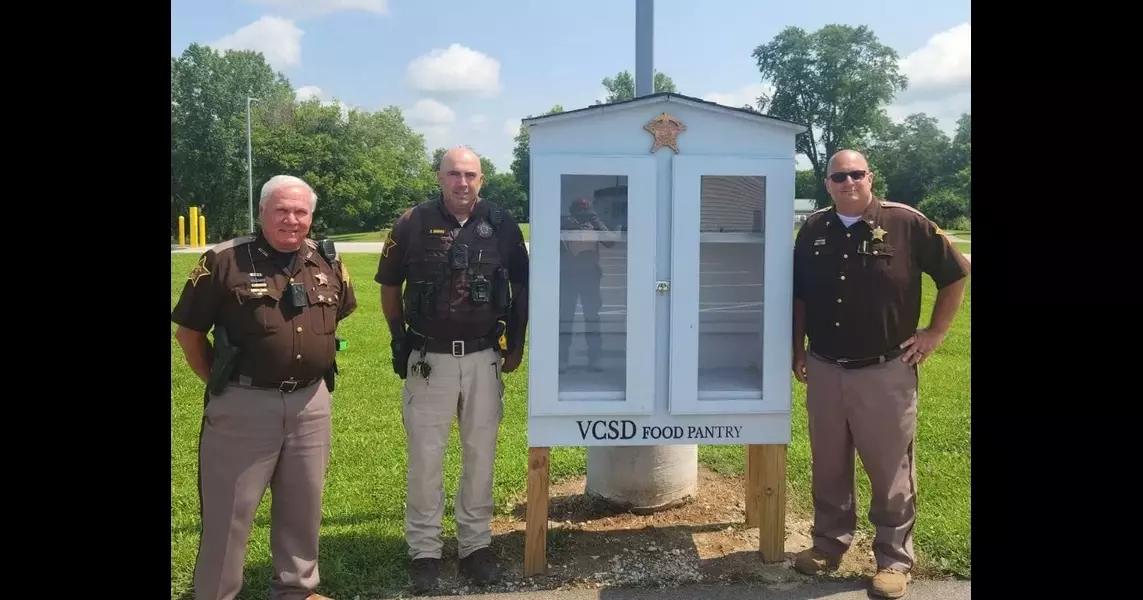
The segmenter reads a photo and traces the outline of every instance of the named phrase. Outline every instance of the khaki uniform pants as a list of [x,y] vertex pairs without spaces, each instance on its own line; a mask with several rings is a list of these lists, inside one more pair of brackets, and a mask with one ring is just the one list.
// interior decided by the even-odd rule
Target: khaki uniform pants
[[319,582],[317,558],[324,479],[329,460],[331,435],[331,397],[323,380],[312,386],[285,393],[230,384],[221,395],[211,397],[205,410],[200,441],[199,468],[202,532],[194,575],[195,600],[233,600],[242,589],[246,545],[258,505],[269,485],[272,497],[270,542],[275,574],[270,584],[270,597],[275,600],[301,600],[313,593]]
[[458,417],[463,466],[455,501],[458,553],[460,559],[491,543],[490,521],[493,515],[493,473],[499,427],[503,414],[500,354],[492,348],[459,357],[438,353],[426,353],[424,360],[432,367],[428,380],[411,371],[411,366],[421,360],[419,351],[413,351],[408,363],[410,369],[403,392],[403,422],[407,435],[408,463],[406,517],[407,542],[411,558],[440,558],[442,553],[441,524],[444,509],[443,462],[454,416]]
[[873,547],[878,567],[910,571],[914,562],[912,532],[915,520],[916,482],[914,443],[916,428],[918,374],[916,368],[897,358],[880,365],[848,370],[817,358],[811,354],[807,361],[807,408],[812,459],[812,490],[815,514],[813,538],[815,547],[830,556],[840,556],[850,547],[857,524],[855,465],[854,450],[859,454],[870,481],[871,502],[868,517],[877,530]]

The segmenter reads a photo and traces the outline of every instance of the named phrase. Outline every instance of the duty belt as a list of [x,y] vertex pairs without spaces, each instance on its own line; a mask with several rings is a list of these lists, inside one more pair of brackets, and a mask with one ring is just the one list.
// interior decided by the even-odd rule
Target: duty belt
[[296,380],[292,379],[284,381],[262,380],[256,380],[244,375],[235,375],[231,380],[241,385],[261,389],[276,390],[283,393],[291,393],[297,390],[311,386],[319,381],[322,377],[318,377],[302,380]]
[[846,369],[858,369],[884,363],[894,359],[900,356],[904,353],[904,349],[900,348],[896,348],[886,353],[875,357],[856,359],[837,358],[822,354],[811,349],[809,352],[818,359],[835,364]]
[[410,330],[410,347],[414,350],[423,350],[430,353],[437,353],[450,354],[457,357],[462,357],[467,354],[481,351],[490,348],[496,347],[497,341],[487,337],[464,340],[445,340],[427,337]]

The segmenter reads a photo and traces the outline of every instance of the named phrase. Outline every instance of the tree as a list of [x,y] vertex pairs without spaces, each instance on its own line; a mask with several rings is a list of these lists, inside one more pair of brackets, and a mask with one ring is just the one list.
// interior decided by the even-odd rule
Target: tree
[[[603,101],[596,100],[595,105],[614,103],[635,98],[635,77],[627,70],[623,70],[613,77],[604,77],[601,83],[608,92],[607,98]],[[664,73],[655,71],[653,79],[653,93],[670,92],[677,92],[676,86],[672,79]]]
[[816,197],[820,207],[829,199],[824,187],[828,158],[839,149],[848,148],[863,149],[871,137],[890,123],[884,109],[909,82],[899,72],[897,51],[881,43],[869,28],[864,26],[828,25],[812,33],[798,27],[786,27],[771,42],[758,46],[753,52],[762,80],[772,83],[773,94],[759,98],[759,112],[806,125],[810,129],[796,140],[796,150],[807,157],[819,182]]
[[879,140],[869,148],[869,158],[878,164],[880,177],[887,185],[885,199],[915,206],[937,184],[946,180],[950,174],[952,144],[950,139],[940,128],[937,119],[919,113],[910,115],[902,123],[890,125],[881,135]]
[[521,187],[512,173],[508,172],[494,173],[490,176],[486,174],[481,196],[505,209],[519,222],[523,223],[529,221],[529,209],[527,191]]
[[410,129],[398,107],[388,107],[375,111],[346,110],[343,106],[311,100],[300,103],[287,79],[273,72],[260,53],[244,51],[220,53],[196,43],[172,61],[172,232],[190,205],[202,207],[213,240],[248,232],[246,145],[246,96],[258,98],[252,107],[253,179],[256,187],[275,174],[291,174],[304,178],[320,196],[313,224],[313,236],[335,231],[377,230],[392,222],[402,211],[430,196],[437,187],[422,136]]
[[[441,147],[434,150],[431,164],[433,173],[439,171],[441,162],[445,153],[448,151],[448,148]],[[483,156],[480,156],[481,169],[485,179],[497,173],[494,165],[491,160]],[[465,147],[477,152],[470,147],[466,145]]]
[[189,206],[197,206],[208,216],[207,227],[212,239],[248,230],[245,124],[247,95],[274,101],[293,97],[293,92],[284,77],[273,72],[261,53],[246,51],[228,51],[222,54],[204,45],[192,44],[180,56],[171,58],[172,196],[172,230],[179,215],[187,214]]
[[[527,128],[521,125],[515,139],[515,146],[513,152],[513,160],[510,168],[513,175],[522,190],[528,195],[530,188],[530,136]],[[556,104],[544,114],[548,115],[561,113],[565,111],[562,105]],[[534,115],[527,115],[526,120]]]

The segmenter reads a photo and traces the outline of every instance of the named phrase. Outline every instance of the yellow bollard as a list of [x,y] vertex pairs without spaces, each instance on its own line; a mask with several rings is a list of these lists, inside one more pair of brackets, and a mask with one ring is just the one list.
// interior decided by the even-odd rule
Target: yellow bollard
[[198,247],[199,238],[198,229],[198,225],[199,221],[198,216],[198,207],[192,206],[190,208],[190,247]]
[[206,234],[206,223],[205,216],[200,214],[199,217],[199,223],[200,247],[205,247],[207,235]]
[[178,246],[185,246],[186,237],[185,236],[185,216],[178,216]]

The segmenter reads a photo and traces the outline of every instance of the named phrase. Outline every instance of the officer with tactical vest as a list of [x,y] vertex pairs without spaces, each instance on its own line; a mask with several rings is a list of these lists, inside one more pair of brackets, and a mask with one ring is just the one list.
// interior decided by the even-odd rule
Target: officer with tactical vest
[[[263,185],[260,202],[261,232],[218,244],[203,254],[189,276],[171,318],[178,326],[175,334],[190,368],[206,383],[205,406],[199,446],[199,475],[201,532],[194,581],[196,600],[231,600],[241,592],[246,545],[255,513],[268,485],[272,494],[270,543],[275,575],[270,584],[272,600],[319,600],[318,540],[322,513],[322,496],[331,443],[331,398],[336,370],[335,355],[341,343],[335,336],[338,323],[356,310],[356,299],[348,277],[330,242],[307,239],[317,196],[306,182],[292,176],[276,176]],[[214,327],[213,345],[206,335]]]
[[504,209],[478,197],[483,178],[479,156],[464,147],[450,149],[442,158],[438,173],[441,195],[406,211],[397,219],[386,240],[375,278],[381,286],[382,308],[392,336],[393,370],[405,381],[402,406],[408,453],[406,526],[414,591],[420,595],[433,588],[438,578],[443,545],[440,537],[443,506],[442,466],[454,414],[458,418],[464,465],[455,504],[460,573],[479,585],[499,580],[499,567],[490,546],[493,509],[493,473],[499,425],[503,414],[503,373],[513,372],[522,362],[527,315],[528,254],[519,225]]

